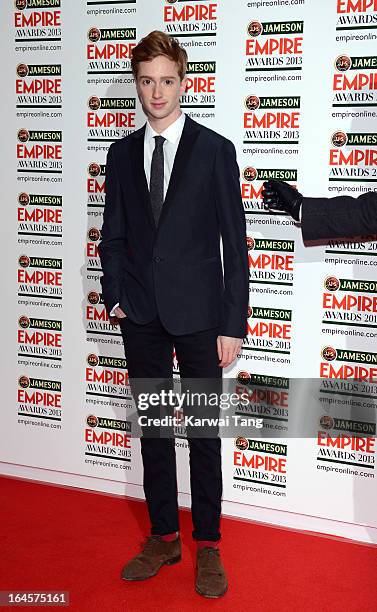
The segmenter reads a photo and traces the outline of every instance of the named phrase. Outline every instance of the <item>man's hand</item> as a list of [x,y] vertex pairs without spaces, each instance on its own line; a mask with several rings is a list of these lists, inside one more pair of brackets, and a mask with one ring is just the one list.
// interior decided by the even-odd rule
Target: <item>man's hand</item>
[[219,365],[220,367],[224,368],[228,366],[236,359],[237,355],[241,348],[242,344],[242,338],[236,338],[225,336],[217,336],[217,349],[220,362]]
[[270,180],[264,183],[262,192],[264,207],[265,210],[269,210],[271,212],[279,212],[284,211],[289,213],[296,221],[300,221],[300,209],[303,198],[302,194],[296,189],[283,181]]
[[109,318],[111,326],[112,325],[119,325],[119,319],[127,318],[125,317],[127,316],[124,312],[120,307],[116,307],[114,311],[114,315],[116,316],[110,316]]

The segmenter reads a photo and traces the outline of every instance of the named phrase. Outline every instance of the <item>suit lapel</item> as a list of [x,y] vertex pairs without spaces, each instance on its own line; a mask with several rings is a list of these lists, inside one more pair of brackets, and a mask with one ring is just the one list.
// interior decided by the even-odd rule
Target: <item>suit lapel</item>
[[190,119],[190,117],[186,116],[185,123],[177,150],[174,161],[168,188],[160,216],[158,227],[159,229],[164,220],[168,211],[172,204],[178,187],[184,177],[186,167],[192,153],[193,147],[200,130],[200,125]]
[[144,207],[149,221],[154,231],[156,231],[156,228],[153,216],[150,200],[150,196],[147,182],[144,169],[144,142],[145,126],[133,134],[133,138],[131,154],[135,181],[140,197],[142,204]]

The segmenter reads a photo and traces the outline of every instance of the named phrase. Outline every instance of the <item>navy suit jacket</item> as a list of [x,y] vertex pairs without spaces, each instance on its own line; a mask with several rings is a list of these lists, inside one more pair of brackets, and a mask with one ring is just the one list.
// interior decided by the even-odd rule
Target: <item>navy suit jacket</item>
[[[219,334],[241,338],[246,335],[248,296],[248,259],[247,255],[245,217],[240,193],[239,174],[234,146],[230,141],[186,116],[158,226],[155,227],[144,169],[144,138],[145,126],[128,136],[113,143],[109,148],[106,169],[106,196],[99,251],[103,273],[101,280],[103,297],[107,312],[118,302],[131,321],[140,324],[148,323],[158,315],[168,332],[175,335],[186,334],[219,326]],[[220,234],[223,242],[223,271],[220,253]]]

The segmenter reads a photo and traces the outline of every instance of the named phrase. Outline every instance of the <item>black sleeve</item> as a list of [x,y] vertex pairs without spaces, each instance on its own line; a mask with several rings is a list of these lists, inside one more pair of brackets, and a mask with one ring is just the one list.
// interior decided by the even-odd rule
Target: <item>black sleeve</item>
[[220,335],[242,338],[247,335],[248,281],[248,261],[246,239],[246,223],[240,189],[239,172],[234,145],[228,140],[224,139],[217,152],[214,171],[214,184],[216,208],[219,222],[223,248],[224,280],[224,289],[222,307],[222,319],[219,332]]
[[367,192],[356,198],[348,196],[340,196],[332,198],[310,198],[304,197],[302,209],[302,234],[305,241],[312,240],[343,237],[347,237],[377,234],[377,192]]
[[108,151],[106,167],[106,191],[103,224],[101,231],[101,241],[99,245],[99,252],[103,274],[100,280],[101,281],[103,297],[108,315],[116,303],[120,302],[121,292],[121,288],[126,249],[126,242],[125,229],[126,227],[124,205],[122,201],[122,197],[121,188],[115,165],[113,144]]

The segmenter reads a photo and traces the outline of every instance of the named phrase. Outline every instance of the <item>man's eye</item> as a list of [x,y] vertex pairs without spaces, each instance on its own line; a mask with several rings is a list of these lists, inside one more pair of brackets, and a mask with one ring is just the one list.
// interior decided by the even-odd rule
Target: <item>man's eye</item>
[[150,84],[151,81],[148,79],[144,79],[142,82],[143,85],[146,85]]
[[174,82],[170,79],[166,79],[165,82],[167,85],[170,85]]

